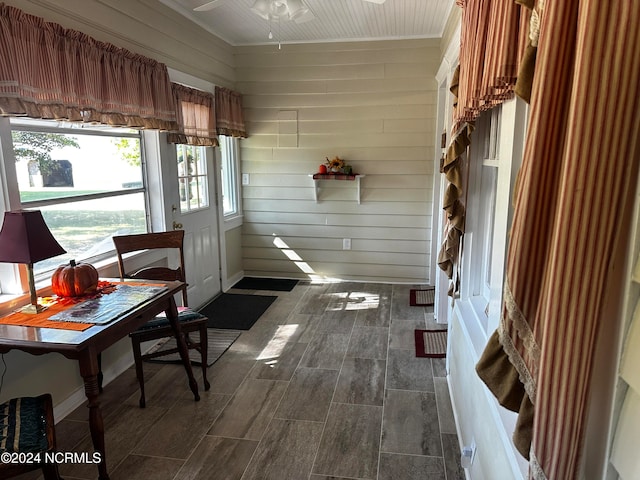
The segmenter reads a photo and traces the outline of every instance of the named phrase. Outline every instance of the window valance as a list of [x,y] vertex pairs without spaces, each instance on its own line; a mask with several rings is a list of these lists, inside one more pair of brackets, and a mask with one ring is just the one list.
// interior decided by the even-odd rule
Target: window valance
[[529,28],[530,11],[512,1],[496,0],[456,0],[457,5],[463,9],[460,44],[460,74],[458,104],[454,111],[453,132],[457,132],[461,128],[463,123],[473,122],[481,113],[513,97],[515,84],[518,76],[518,70],[527,44]]
[[0,3],[0,114],[5,115],[104,123],[103,124],[174,131],[177,129],[175,104],[167,69],[164,64],[107,43],[98,41],[82,33],[25,13],[14,7]]
[[242,113],[242,97],[240,93],[221,87],[215,87],[215,94],[216,124],[217,133],[222,135],[247,138],[247,135]]
[[205,146],[218,146],[214,102],[214,97],[211,93],[195,89],[176,83],[172,83],[172,88],[177,108],[177,119],[179,131],[170,133],[168,139],[172,143]]

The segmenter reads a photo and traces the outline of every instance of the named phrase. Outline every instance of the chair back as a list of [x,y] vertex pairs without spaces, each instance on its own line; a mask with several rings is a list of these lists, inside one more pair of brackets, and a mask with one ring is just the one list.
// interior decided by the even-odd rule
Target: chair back
[[[120,278],[143,279],[149,280],[172,281],[178,280],[184,283],[182,290],[183,305],[187,307],[187,290],[184,255],[184,230],[174,230],[165,232],[112,236],[117,255]],[[167,267],[154,266],[143,268],[134,272],[129,272],[125,269],[124,254],[138,251],[160,249],[178,250],[180,266],[174,269]]]

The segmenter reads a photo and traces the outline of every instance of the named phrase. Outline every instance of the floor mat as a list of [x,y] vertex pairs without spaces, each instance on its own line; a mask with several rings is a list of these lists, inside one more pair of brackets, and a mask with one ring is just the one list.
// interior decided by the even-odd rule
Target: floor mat
[[232,287],[237,289],[256,290],[285,291],[290,291],[295,287],[299,280],[272,278],[245,277]]
[[447,330],[425,330],[415,329],[415,337],[416,357],[442,358],[446,357],[447,343]]
[[430,306],[434,305],[435,293],[435,288],[433,287],[422,289],[410,289],[410,306]]
[[[217,361],[241,334],[242,330],[218,329],[213,329],[209,328],[207,340],[208,344],[207,355],[207,365],[210,366]],[[165,356],[147,360],[147,361],[157,363],[182,363],[179,353],[165,355]],[[176,338],[170,337],[164,342],[158,345],[153,351],[157,351],[168,350],[176,347]],[[192,364],[197,365],[201,365],[201,355],[197,350],[189,349],[189,356]]]
[[217,297],[211,302],[198,311],[209,319],[208,324],[208,328],[244,330],[249,330],[252,326],[277,298],[277,296],[234,294],[223,293]]

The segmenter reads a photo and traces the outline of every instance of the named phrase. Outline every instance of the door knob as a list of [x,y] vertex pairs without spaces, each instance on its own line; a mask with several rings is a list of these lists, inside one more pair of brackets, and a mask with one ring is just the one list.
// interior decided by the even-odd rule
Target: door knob
[[173,221],[173,229],[175,230],[182,229],[183,227],[182,223],[178,223],[175,221]]

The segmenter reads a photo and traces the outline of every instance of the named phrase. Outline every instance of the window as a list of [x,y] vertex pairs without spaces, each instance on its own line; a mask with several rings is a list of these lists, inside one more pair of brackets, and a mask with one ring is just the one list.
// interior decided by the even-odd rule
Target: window
[[54,121],[11,119],[10,124],[20,202],[23,209],[39,209],[57,241],[68,253],[37,263],[34,267],[36,274],[46,272],[71,259],[96,261],[114,249],[111,236],[119,234],[147,232],[147,219],[141,136],[138,131],[104,126],[62,123]]
[[238,149],[238,142],[237,138],[220,135],[219,138],[222,162],[221,173],[223,212],[225,219],[241,215],[241,211],[239,191],[239,172]]
[[208,207],[209,203],[208,179],[207,174],[206,154],[205,147],[188,145],[176,145],[177,153],[179,190],[180,194],[180,207],[181,213],[183,213]]
[[501,107],[499,106],[480,115],[476,121],[476,128],[473,133],[469,154],[469,192],[467,217],[467,228],[465,234],[465,264],[467,268],[465,296],[473,306],[483,330],[487,331],[491,297],[494,238],[494,231],[498,182],[499,155],[498,146],[500,131]]
[[527,106],[521,99],[513,99],[482,113],[478,118],[472,135],[468,158],[468,178],[464,245],[461,262],[461,302],[465,309],[465,323],[474,322],[478,325],[469,331],[482,332],[483,338],[476,338],[478,345],[484,345],[488,336],[498,327],[501,309],[508,236],[513,211],[512,204],[517,173],[521,162],[526,128]]

